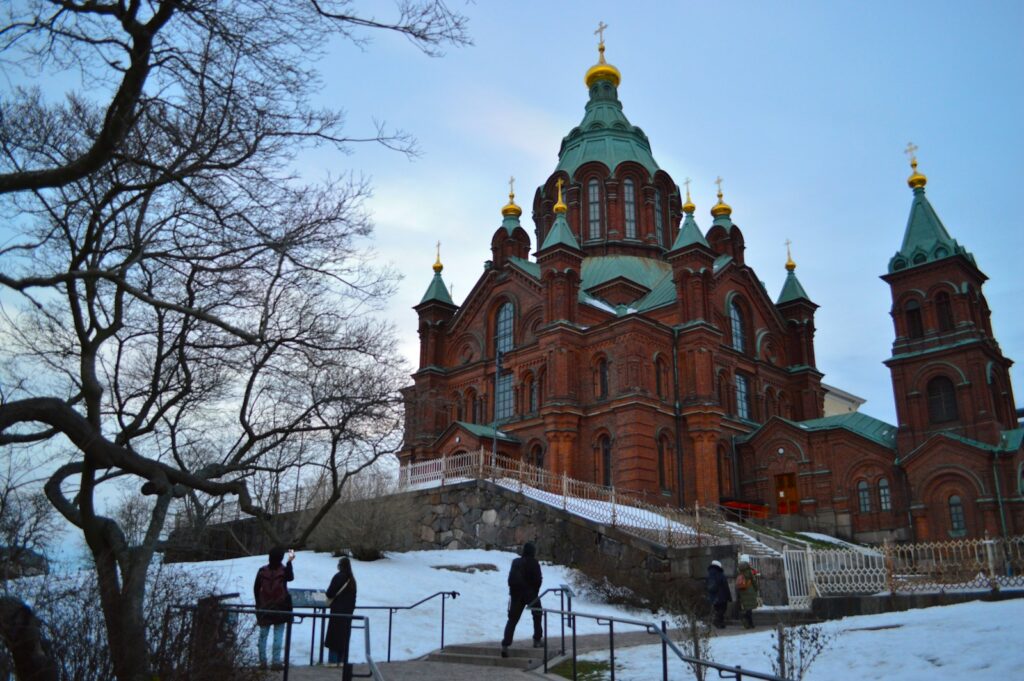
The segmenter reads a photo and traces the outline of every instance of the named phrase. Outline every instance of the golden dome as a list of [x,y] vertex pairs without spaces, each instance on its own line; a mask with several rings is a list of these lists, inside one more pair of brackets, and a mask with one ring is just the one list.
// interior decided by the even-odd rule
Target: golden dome
[[617,87],[621,81],[621,73],[616,67],[607,63],[604,57],[605,47],[603,39],[603,28],[607,27],[601,23],[597,32],[601,34],[601,38],[599,44],[599,58],[598,63],[591,67],[587,72],[585,76],[585,83],[588,89],[598,80],[607,80]]
[[686,181],[686,202],[682,206],[682,210],[687,214],[691,214],[695,211],[696,207],[692,201],[690,196],[689,185],[690,181],[688,177]]
[[911,166],[913,171],[907,180],[908,186],[913,189],[922,188],[927,184],[927,178],[924,174],[917,172],[917,162],[915,158],[911,163]]
[[562,195],[562,187],[563,181],[561,177],[557,181],[557,201],[552,209],[556,214],[565,213],[567,212],[567,205],[564,203]]
[[435,274],[440,274],[443,269],[443,265],[440,260],[439,250],[440,246],[440,242],[438,240],[437,245],[437,255],[436,260],[432,268]]
[[785,265],[785,269],[789,272],[793,272],[796,268],[796,264],[793,260],[791,256],[790,247],[791,242],[787,239],[786,243],[787,249],[787,260]]
[[711,209],[711,215],[716,218],[723,216],[729,217],[732,211],[731,207],[723,201],[723,194],[721,188],[722,178],[718,177],[715,182],[718,186],[718,190],[717,195],[718,201]]
[[513,216],[517,218],[521,216],[522,210],[514,201],[514,192],[509,192],[509,202],[501,210],[502,215],[506,217]]

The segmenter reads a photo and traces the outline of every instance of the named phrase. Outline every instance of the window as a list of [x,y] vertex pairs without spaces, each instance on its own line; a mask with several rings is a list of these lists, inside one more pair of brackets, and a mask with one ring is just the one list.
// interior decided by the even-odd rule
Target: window
[[657,461],[659,485],[661,489],[667,489],[666,463],[666,444],[664,438],[659,438],[657,442]]
[[911,301],[906,304],[904,309],[907,328],[907,333],[910,339],[923,337],[923,328],[920,304],[916,301]]
[[589,239],[599,239],[601,235],[600,196],[599,184],[597,180],[591,180],[588,184],[588,197]]
[[935,298],[935,306],[939,330],[942,331],[951,331],[954,327],[950,298],[948,294],[944,292],[939,292]]
[[538,468],[544,468],[544,457],[543,450],[540,445],[533,445],[529,463]]
[[929,419],[931,423],[940,423],[958,420],[958,413],[955,389],[951,380],[944,376],[939,376],[930,380],[927,385],[927,395]]
[[656,190],[654,197],[654,222],[655,226],[656,240],[659,246],[665,246],[663,233],[664,227],[664,218],[662,210],[662,202],[660,190]]
[[1018,470],[1018,494],[1024,496],[1024,463],[1021,463]]
[[743,374],[736,374],[735,378],[736,396],[736,414],[740,419],[751,420],[748,385],[748,380]]
[[598,367],[598,392],[597,397],[600,399],[604,399],[608,397],[608,390],[609,386],[608,375],[608,368],[607,361],[603,358],[599,360]]
[[626,238],[633,239],[637,238],[636,200],[634,182],[628,178],[624,183],[625,234]]
[[505,302],[500,308],[496,319],[495,330],[495,347],[497,352],[504,353],[512,349],[513,345],[513,305],[509,302]]
[[871,512],[871,498],[869,486],[867,482],[862,479],[857,486],[857,491],[859,503],[859,509],[861,513],[866,513]]
[[667,383],[667,364],[660,356],[655,362],[656,395],[661,399],[666,399]]
[[730,305],[729,311],[732,336],[732,347],[740,352],[744,352],[745,348],[744,329],[744,321],[742,311],[737,303],[734,300]]
[[888,480],[885,478],[881,478],[878,484],[879,503],[881,511],[891,511],[891,495]]
[[599,444],[601,456],[602,474],[603,486],[612,486],[612,465],[610,441],[608,436],[602,436]]
[[956,536],[966,534],[966,524],[963,506],[959,495],[953,495],[949,497],[948,503],[950,518],[950,534]]
[[531,375],[527,378],[526,392],[527,396],[528,412],[532,413],[537,410],[538,402],[538,380]]
[[513,384],[513,376],[511,370],[498,374],[496,381],[495,398],[494,403],[495,413],[494,418],[496,422],[510,418],[513,414],[514,405]]

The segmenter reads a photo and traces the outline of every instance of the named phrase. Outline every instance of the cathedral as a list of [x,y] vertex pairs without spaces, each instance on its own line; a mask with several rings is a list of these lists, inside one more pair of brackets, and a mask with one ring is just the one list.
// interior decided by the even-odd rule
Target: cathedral
[[[894,340],[889,360],[898,426],[856,412],[857,398],[822,383],[814,352],[816,305],[800,282],[790,257],[785,282],[775,301],[744,259],[744,238],[719,185],[707,232],[698,225],[695,203],[655,160],[646,134],[626,118],[617,90],[622,74],[605,60],[602,40],[599,60],[584,76],[589,95],[582,121],[563,138],[555,170],[535,192],[532,207],[534,242],[521,223],[522,210],[511,190],[483,272],[461,305],[455,305],[443,280],[439,254],[425,295],[417,306],[420,358],[413,384],[404,390],[406,418],[402,463],[485,448],[571,478],[642,492],[667,504],[729,507],[791,529],[814,529],[869,542],[1024,534],[1024,431],[1018,423],[1006,359],[993,336],[982,286],[986,278],[968,250],[950,236],[925,194],[926,180],[911,152],[911,207],[902,242],[881,278],[891,286]],[[826,410],[828,399],[847,408]]]

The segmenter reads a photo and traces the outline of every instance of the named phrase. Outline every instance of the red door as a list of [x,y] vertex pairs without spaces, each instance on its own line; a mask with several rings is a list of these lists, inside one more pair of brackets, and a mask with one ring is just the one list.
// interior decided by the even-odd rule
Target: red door
[[795,514],[799,512],[799,503],[796,485],[796,473],[779,474],[775,478],[777,509],[777,514],[782,515]]

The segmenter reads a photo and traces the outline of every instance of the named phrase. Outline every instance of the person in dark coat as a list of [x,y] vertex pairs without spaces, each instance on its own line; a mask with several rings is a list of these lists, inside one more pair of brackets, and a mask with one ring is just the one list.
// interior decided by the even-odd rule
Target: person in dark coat
[[295,557],[293,551],[289,551],[287,563],[283,562],[285,552],[283,548],[275,547],[269,552],[268,564],[258,570],[254,583],[254,601],[258,611],[256,616],[259,629],[259,643],[258,650],[261,669],[267,669],[266,646],[269,632],[272,626],[274,631],[272,649],[272,669],[282,669],[282,652],[285,624],[291,618],[292,602],[286,584],[294,579],[292,563]]
[[713,623],[716,628],[725,628],[725,612],[728,604],[732,599],[730,590],[721,563],[717,560],[713,560],[708,568],[706,582],[708,599],[713,609]]
[[[325,593],[330,603],[330,611],[332,615],[353,615],[356,602],[357,586],[348,557],[342,557],[338,562],[338,571],[332,579]],[[351,619],[347,617],[332,617],[329,621],[325,638],[325,644],[329,651],[328,663],[343,665],[343,681],[352,681],[353,667],[348,661],[350,636],[352,625]]]
[[[525,607],[542,607],[538,597],[542,583],[542,575],[540,565],[536,558],[536,546],[531,542],[526,542],[523,547],[520,557],[513,560],[507,581],[509,588],[509,599],[508,617],[501,645],[501,655],[507,657],[507,651],[512,642],[515,630]],[[533,627],[533,645],[540,648],[543,644],[542,614],[538,611],[532,611]]]

